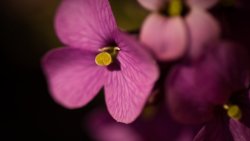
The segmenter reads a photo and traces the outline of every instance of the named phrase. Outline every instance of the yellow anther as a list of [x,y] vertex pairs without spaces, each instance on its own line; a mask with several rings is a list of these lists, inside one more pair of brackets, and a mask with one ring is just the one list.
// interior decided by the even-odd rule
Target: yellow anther
[[111,64],[113,60],[111,54],[107,52],[102,52],[98,54],[97,55],[95,58],[95,63],[100,66],[107,66]]
[[115,52],[120,51],[120,48],[118,47],[102,47],[104,48],[100,48],[99,51],[102,52],[107,51],[111,51]]
[[171,16],[177,16],[181,15],[181,13],[183,9],[182,0],[171,0],[169,4],[168,10],[168,14]]
[[227,110],[229,109],[229,106],[226,104],[224,104],[223,107],[226,111]]
[[240,106],[234,105],[226,105],[222,106],[225,107],[223,108],[227,110],[227,115],[231,118],[238,120],[240,120],[242,116],[242,113],[239,107]]

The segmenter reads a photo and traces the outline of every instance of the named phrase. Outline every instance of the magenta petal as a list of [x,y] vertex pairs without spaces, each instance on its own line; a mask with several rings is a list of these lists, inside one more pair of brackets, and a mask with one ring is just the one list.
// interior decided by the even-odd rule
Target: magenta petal
[[112,32],[117,29],[117,26],[109,4],[108,0],[63,0],[57,12],[55,23],[56,32],[63,43],[71,47],[78,47],[92,49],[92,48],[96,49],[98,47],[105,45],[112,36]]
[[206,68],[202,69],[199,69],[186,66],[186,67],[182,66],[178,66],[173,69],[168,78],[166,90],[167,94],[167,104],[169,105],[170,111],[173,117],[177,120],[184,123],[201,123],[207,121],[213,117],[213,105],[210,103],[214,100],[217,100],[216,96],[219,97],[223,97],[222,92],[224,90],[217,87],[220,86],[220,81],[218,81],[217,76],[210,72],[210,70],[206,72]]
[[187,32],[186,27],[182,18],[180,17],[167,18],[158,14],[151,14],[146,20],[144,23],[140,36],[141,41],[150,49],[152,50],[158,59],[165,61],[173,60],[178,58],[182,56],[185,53],[187,45]]
[[104,84],[104,70],[96,65],[94,59],[95,56],[90,52],[84,52],[83,50],[74,48],[58,48],[60,49],[55,49],[46,54],[44,58],[42,63],[44,71],[48,81],[50,91],[54,99],[59,103],[64,106],[68,108],[78,108],[83,106],[89,102],[98,92]]
[[157,66],[155,62],[149,54],[143,50],[143,47],[136,42],[133,38],[126,35],[122,35],[117,37],[116,41],[117,41],[118,45],[121,49],[117,57],[119,61],[121,66],[120,71],[113,71],[109,74],[107,82],[105,85],[105,97],[108,109],[113,118],[120,122],[129,123],[135,120],[135,118],[139,116],[148,97],[154,84],[158,77],[158,70]]
[[215,47],[219,48],[217,50],[217,54],[219,55],[216,55],[218,59],[221,63],[221,70],[224,70],[224,74],[223,72],[225,78],[228,79],[228,84],[229,82],[230,87],[234,89],[233,92],[237,91],[241,89],[245,89],[246,88],[245,83],[246,85],[246,79],[248,74],[249,68],[249,55],[247,50],[243,47],[237,44],[235,44],[231,42],[222,42]]
[[168,0],[138,0],[139,3],[145,8],[149,10],[155,11],[159,10],[165,5]]
[[[228,120],[224,119],[222,118],[224,117],[217,117],[217,118],[205,124],[201,130],[199,132],[194,139],[194,141],[234,141],[232,136],[229,130],[228,124]],[[235,141],[240,141],[241,140],[237,140]]]
[[187,17],[186,20],[190,33],[191,50],[190,52],[192,57],[196,57],[199,56],[202,51],[204,46],[209,43],[214,42],[218,40],[220,34],[220,30],[219,23],[208,13],[204,10],[196,8],[192,8],[190,13]]
[[208,8],[210,8],[216,4],[219,0],[186,0],[188,5],[191,7],[195,7],[207,9]]
[[229,123],[229,127],[234,139],[234,141],[248,141],[250,138],[250,128],[246,126],[240,122],[236,120],[230,119]]

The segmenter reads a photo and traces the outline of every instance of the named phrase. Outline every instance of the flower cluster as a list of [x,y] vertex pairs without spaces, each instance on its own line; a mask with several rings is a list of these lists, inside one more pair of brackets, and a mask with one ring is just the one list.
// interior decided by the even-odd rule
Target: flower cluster
[[[57,35],[65,47],[54,49],[46,54],[42,60],[42,66],[47,79],[50,92],[55,101],[69,109],[81,108],[90,102],[103,88],[107,109],[112,119],[104,111],[100,109],[89,117],[88,126],[95,139],[101,141],[159,141],[163,140],[180,141],[246,141],[250,139],[250,60],[248,47],[226,38],[218,20],[210,10],[223,3],[218,0],[137,0],[143,7],[151,12],[144,21],[138,34],[134,35],[121,31],[117,25],[108,0],[62,0],[55,18],[55,27]],[[225,4],[231,0],[223,0]],[[113,122],[112,117],[116,121],[121,123]]]

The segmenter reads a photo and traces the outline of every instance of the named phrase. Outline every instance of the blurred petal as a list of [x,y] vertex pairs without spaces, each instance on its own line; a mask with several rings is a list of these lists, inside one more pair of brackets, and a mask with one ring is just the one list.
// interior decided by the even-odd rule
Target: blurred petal
[[106,110],[98,109],[97,109],[88,116],[87,119],[86,123],[90,132],[91,137],[92,137],[97,141],[142,141],[141,137],[132,127],[132,126],[119,123],[115,122],[110,116]]
[[139,3],[145,8],[149,10],[156,11],[160,10],[166,3],[168,0],[138,0]]
[[187,4],[191,7],[196,7],[205,9],[210,8],[216,4],[219,0],[187,0]]
[[176,141],[193,141],[194,135],[195,135],[192,131],[192,130],[188,128],[186,130],[185,128],[181,130],[181,132],[177,138]]
[[194,141],[234,141],[234,140],[229,130],[228,124],[228,120],[224,119],[222,118],[224,117],[220,117],[215,119],[210,122],[206,123],[196,136],[194,139]]
[[83,106],[87,104],[96,95],[103,85],[105,76],[104,76],[104,70],[96,65],[94,59],[95,56],[89,52],[74,48],[58,48],[60,49],[55,49],[46,54],[44,58],[42,63],[45,74],[47,78],[50,90],[53,97],[57,102],[64,106],[68,108],[78,108]]
[[229,123],[229,127],[234,139],[234,141],[248,141],[250,138],[250,128],[246,126],[240,122],[236,120],[232,119],[230,119]]
[[135,120],[135,118],[139,116],[148,97],[151,92],[153,86],[158,77],[158,70],[157,66],[155,62],[150,55],[146,52],[142,46],[138,44],[135,39],[126,35],[122,35],[117,38],[118,45],[121,49],[117,57],[121,65],[120,71],[113,71],[109,74],[108,81],[105,85],[105,96],[108,109],[113,118],[120,122],[129,123]]
[[187,45],[187,34],[186,27],[182,18],[180,17],[167,18],[158,14],[151,14],[146,20],[144,23],[140,36],[141,41],[150,49],[152,50],[158,59],[167,61],[176,59],[180,57],[185,53]]
[[222,91],[222,89],[216,87],[220,86],[216,76],[211,73],[210,74],[210,70],[193,68],[186,66],[177,66],[169,75],[166,89],[167,93],[167,104],[169,104],[170,111],[174,118],[179,121],[185,123],[201,123],[208,120],[212,118],[213,114],[213,105],[210,103],[213,99],[213,97],[220,96]]
[[192,8],[190,14],[187,16],[186,21],[189,29],[190,35],[191,48],[190,52],[192,57],[195,58],[200,55],[200,54],[202,51],[204,46],[209,43],[217,41],[219,37],[220,33],[220,29],[219,24],[216,20],[216,19],[211,16],[211,15],[204,10],[196,8]]
[[71,47],[78,47],[92,49],[96,49],[103,46],[107,44],[112,36],[112,32],[117,28],[108,0],[63,0],[57,12],[55,23],[56,32],[63,43]]
[[97,131],[96,129],[95,135],[93,135],[94,139],[95,137],[97,141],[142,141],[141,137],[134,131],[131,127],[115,123],[109,123],[111,124],[107,124],[99,126],[96,127]]
[[224,70],[224,73],[223,73],[225,80],[226,78],[231,88],[233,88],[233,91],[237,91],[246,88],[245,84],[249,69],[249,59],[250,61],[249,55],[246,50],[246,49],[241,46],[231,42],[221,42],[215,46],[219,49],[216,50],[217,53],[214,53],[218,59],[220,63],[221,70]]

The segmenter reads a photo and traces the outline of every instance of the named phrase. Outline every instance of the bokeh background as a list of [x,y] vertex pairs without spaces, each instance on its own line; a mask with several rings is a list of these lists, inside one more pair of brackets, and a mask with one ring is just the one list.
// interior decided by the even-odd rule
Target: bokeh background
[[[2,120],[0,125],[3,129],[1,133],[0,140],[22,140],[43,141],[47,140],[60,141],[87,141],[92,139],[88,136],[88,132],[84,125],[85,117],[96,105],[105,106],[102,94],[95,98],[90,104],[83,108],[75,110],[68,110],[55,103],[51,98],[48,92],[46,81],[41,69],[40,62],[43,55],[49,50],[53,48],[62,46],[55,34],[53,25],[53,21],[56,9],[61,0],[1,0],[0,5],[0,9],[1,23],[0,21],[1,41],[1,65],[1,102],[3,110],[1,116]],[[217,17],[221,21],[224,33],[223,37],[237,41],[245,45],[249,46],[250,34],[249,30],[250,22],[249,2],[245,1],[241,8],[237,10],[231,9],[224,9],[225,12],[220,12]],[[137,31],[148,12],[138,5],[137,0],[110,0],[112,5],[113,10],[119,26],[126,31]],[[216,8],[214,12],[219,11]]]

